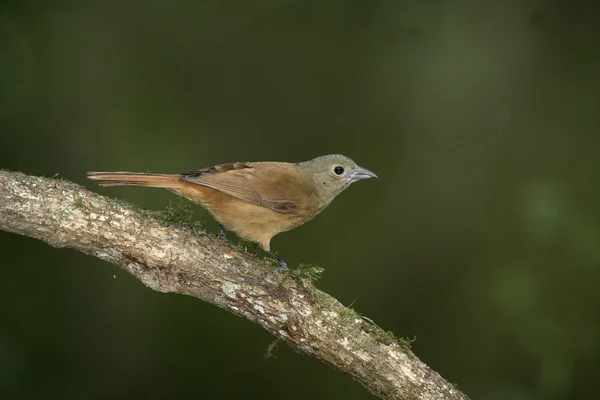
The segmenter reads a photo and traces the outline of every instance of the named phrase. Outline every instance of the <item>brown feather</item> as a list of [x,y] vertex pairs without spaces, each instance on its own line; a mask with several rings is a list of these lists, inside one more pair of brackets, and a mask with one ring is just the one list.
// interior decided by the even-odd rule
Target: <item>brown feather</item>
[[[372,172],[360,168],[351,160],[341,155],[328,155],[300,163],[266,162],[252,162],[223,164],[179,174],[159,174],[124,172],[88,172],[88,178],[99,181],[100,186],[141,186],[166,188],[204,207],[223,226],[237,233],[241,238],[258,243],[268,252],[270,248],[270,241],[277,234],[297,227],[310,220],[321,211],[340,193],[356,180],[368,177],[377,177]],[[286,264],[277,257],[282,269],[287,268]],[[352,178],[354,172],[359,174],[359,178]]]
[[179,185],[179,176],[171,174],[155,174],[145,173],[123,172],[88,172],[88,178],[94,180],[100,180],[99,185],[107,187],[112,186],[140,186],[166,188],[177,188]]
[[270,250],[270,240],[277,234],[294,228],[306,222],[306,218],[299,215],[291,215],[257,204],[245,201],[212,188],[198,184],[182,181],[180,186],[174,191],[202,206],[210,213],[217,222],[233,231],[243,239],[259,243],[264,250]]
[[181,180],[209,187],[244,201],[285,213],[296,213],[301,212],[309,206],[316,195],[304,171],[295,164],[271,162],[261,163],[238,163],[225,165],[181,175]]

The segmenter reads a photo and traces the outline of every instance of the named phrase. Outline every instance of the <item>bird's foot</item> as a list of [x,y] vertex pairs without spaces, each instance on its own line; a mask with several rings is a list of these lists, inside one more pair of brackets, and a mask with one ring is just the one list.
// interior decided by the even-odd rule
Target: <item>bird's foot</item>
[[275,272],[278,273],[283,272],[289,270],[287,263],[283,260],[277,255],[273,252],[269,250],[269,251],[266,252],[273,257],[279,264],[280,266],[276,268],[275,267]]
[[279,267],[276,267],[274,271],[277,273],[282,273],[280,272],[288,271],[289,269],[287,263],[286,263],[283,261],[281,261]]
[[227,241],[227,235],[225,230],[223,226],[219,224],[220,230],[218,237],[222,239],[226,239]]

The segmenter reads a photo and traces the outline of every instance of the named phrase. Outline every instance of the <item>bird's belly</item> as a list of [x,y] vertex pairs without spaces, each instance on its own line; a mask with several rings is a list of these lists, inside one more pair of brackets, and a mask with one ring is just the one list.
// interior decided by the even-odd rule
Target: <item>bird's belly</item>
[[279,233],[298,227],[311,218],[303,213],[286,213],[278,212],[266,207],[244,201],[210,188],[193,184],[179,190],[180,194],[206,208],[216,221],[228,229],[234,232],[243,239],[258,243],[267,251],[270,247],[270,239]]
[[217,210],[213,209],[209,210],[215,219],[227,228],[233,231],[243,239],[259,243],[264,249],[268,250],[271,238],[280,233],[294,228],[306,222],[296,214],[288,213],[281,213],[265,207],[237,200],[232,200],[228,206]]

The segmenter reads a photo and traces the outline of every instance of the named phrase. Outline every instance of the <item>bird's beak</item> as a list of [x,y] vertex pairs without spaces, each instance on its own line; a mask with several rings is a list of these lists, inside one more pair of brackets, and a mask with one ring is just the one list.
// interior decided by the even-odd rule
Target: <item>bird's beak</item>
[[376,178],[378,178],[376,174],[364,168],[360,167],[358,167],[358,169],[350,174],[350,178],[354,181],[365,179]]

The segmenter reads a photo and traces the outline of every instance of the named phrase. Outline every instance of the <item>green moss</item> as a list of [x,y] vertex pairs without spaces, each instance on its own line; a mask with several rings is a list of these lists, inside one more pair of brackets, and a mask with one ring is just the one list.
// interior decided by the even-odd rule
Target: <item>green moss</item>
[[90,213],[91,211],[95,211],[101,209],[100,204],[92,197],[76,196],[73,201],[73,206],[78,209],[82,210],[86,214]]
[[241,239],[238,242],[237,247],[241,250],[255,254],[257,254],[256,253],[260,247],[257,243],[248,241]]
[[416,340],[416,335],[413,339],[405,338],[399,338],[394,335],[392,331],[386,331],[378,326],[374,321],[369,318],[364,316],[359,316],[364,322],[361,327],[361,329],[369,333],[373,338],[375,342],[382,343],[388,345],[396,344],[405,349],[411,349],[411,343]]
[[170,201],[166,208],[164,210],[154,211],[147,211],[147,213],[158,221],[162,226],[180,225],[187,226],[196,233],[204,231],[204,221],[196,216],[189,201],[179,197],[176,201]]
[[396,344],[405,349],[410,349],[414,341],[416,341],[416,335],[413,339],[407,338],[399,338],[394,335],[392,331],[385,331],[377,326],[377,329],[373,332],[375,340],[380,343],[382,343],[387,345]]
[[375,340],[378,342],[389,345],[393,344],[398,343],[398,338],[390,331],[385,331],[381,329],[378,329],[374,334]]
[[309,283],[311,284],[315,282],[320,278],[321,278],[324,271],[324,269],[316,265],[306,264],[301,264],[294,268],[289,270],[288,274],[293,278],[303,283]]
[[352,308],[349,307],[343,310],[340,317],[345,318],[360,318],[361,315],[355,310]]
[[410,349],[412,343],[416,341],[417,340],[417,336],[416,335],[412,338],[405,337],[399,338],[399,343],[402,347]]
[[347,307],[340,313],[340,317],[345,318],[362,318],[362,315],[360,314],[354,309],[352,307],[356,300],[353,300],[351,304]]
[[322,275],[324,269],[315,265],[305,264],[300,264],[298,266],[277,274],[279,286],[286,290],[290,288],[290,284],[295,283],[296,289],[302,289],[307,295],[312,297],[316,306],[323,304],[327,300],[328,296],[317,289],[314,284]]
[[268,347],[266,352],[264,355],[265,358],[277,358],[274,354],[275,352],[283,341],[283,340],[278,338],[271,342]]
[[74,199],[73,204],[75,207],[80,209],[84,208],[84,203],[82,198],[78,196]]

